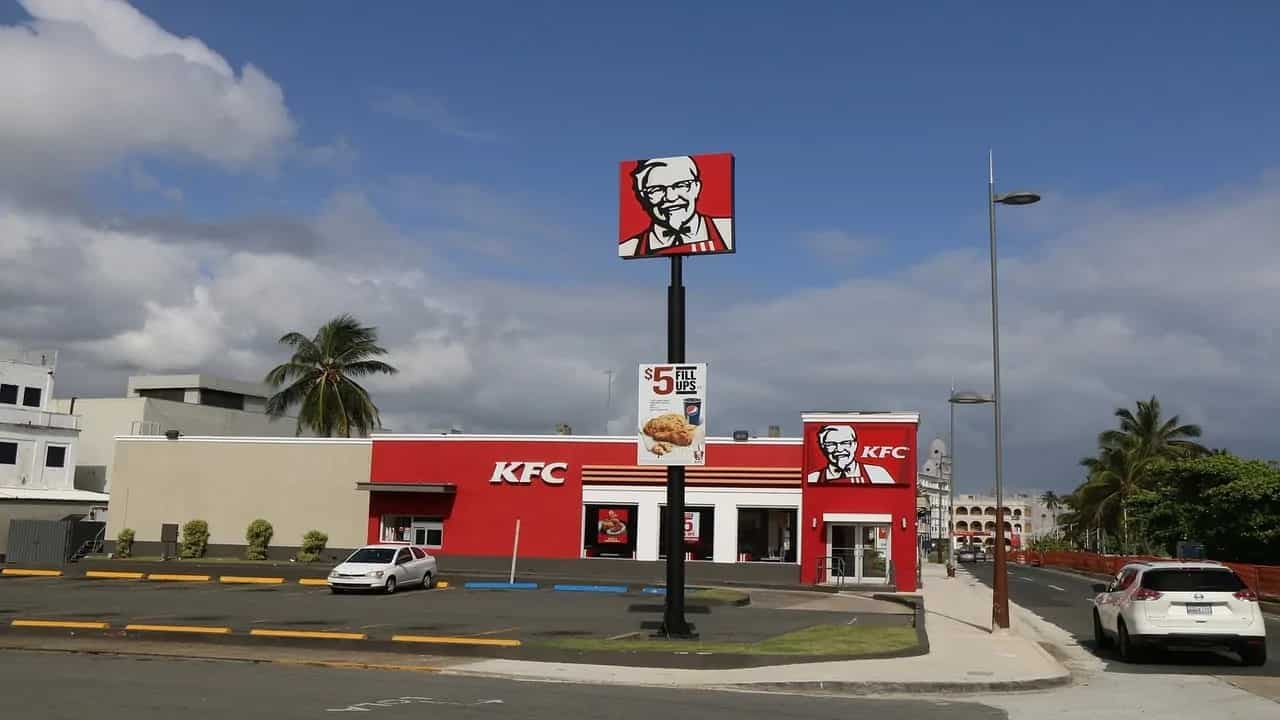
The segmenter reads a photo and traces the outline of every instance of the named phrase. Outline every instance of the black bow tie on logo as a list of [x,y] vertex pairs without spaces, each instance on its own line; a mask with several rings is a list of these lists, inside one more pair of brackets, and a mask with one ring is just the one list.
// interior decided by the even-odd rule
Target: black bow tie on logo
[[660,228],[660,233],[665,239],[674,241],[676,244],[680,244],[691,238],[692,231],[688,223],[680,228]]

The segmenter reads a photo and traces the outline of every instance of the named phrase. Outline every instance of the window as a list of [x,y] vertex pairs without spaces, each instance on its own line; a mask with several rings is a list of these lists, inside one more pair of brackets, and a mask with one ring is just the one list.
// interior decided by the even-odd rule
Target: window
[[433,548],[441,548],[443,544],[443,521],[437,518],[407,516],[401,515],[383,515],[382,520],[381,542],[405,542]]
[[204,405],[237,410],[244,410],[244,396],[240,394],[202,388],[200,391],[200,404]]
[[1132,569],[1127,569],[1121,571],[1113,585],[1112,592],[1116,592],[1124,590],[1130,587],[1133,583],[1137,575],[1137,571]]
[[362,548],[351,554],[344,562],[353,563],[386,564],[390,562],[394,556],[393,550],[389,548]]
[[794,530],[796,523],[796,511],[792,509],[748,508],[738,508],[738,526],[737,561],[742,562],[764,561],[769,562],[795,562],[795,545]]
[[18,390],[18,386],[10,384],[0,384],[0,404],[8,404],[13,405],[17,404]]
[[[684,551],[690,560],[712,560],[714,545],[714,507],[686,507],[684,522]],[[667,532],[667,511],[664,505],[660,510],[659,541],[659,557],[665,557],[667,550],[666,536]]]
[[409,563],[412,559],[412,556],[410,552],[406,547],[399,550],[396,559],[396,563],[397,565]]
[[37,408],[41,406],[41,402],[42,388],[24,387],[23,402],[24,406]]
[[0,442],[0,465],[16,465],[17,443],[11,442]]
[[621,558],[634,559],[636,552],[638,505],[598,504],[584,504],[584,517],[583,557]]
[[410,548],[411,551],[415,559],[423,559],[427,556],[425,552],[419,548],[415,546]]
[[1143,576],[1142,587],[1163,592],[1236,592],[1246,588],[1245,583],[1230,569],[1198,568],[1181,568],[1179,569],[1155,569],[1147,571]]
[[45,466],[51,468],[61,468],[65,466],[66,446],[61,446],[49,445],[47,448]]
[[178,402],[184,402],[185,398],[185,390],[181,388],[157,388],[155,389],[141,389],[136,392],[140,397]]

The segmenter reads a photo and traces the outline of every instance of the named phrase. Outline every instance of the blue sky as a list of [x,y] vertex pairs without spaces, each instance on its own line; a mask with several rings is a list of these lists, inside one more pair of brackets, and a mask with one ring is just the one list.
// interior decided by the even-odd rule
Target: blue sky
[[[170,280],[162,287],[111,287],[97,315],[75,316],[55,331],[32,323],[0,326],[0,344],[62,343],[72,363],[59,382],[67,391],[113,393],[130,371],[206,368],[248,378],[266,371],[282,322],[318,323],[340,305],[381,325],[392,349],[436,368],[380,389],[395,429],[542,430],[566,418],[580,428],[624,427],[628,387],[610,409],[594,405],[601,372],[661,355],[663,264],[616,260],[616,162],[646,155],[725,151],[737,154],[737,255],[690,261],[690,351],[720,363],[725,423],[759,430],[775,421],[797,431],[799,411],[822,403],[919,409],[927,437],[942,431],[948,383],[989,386],[985,207],[986,151],[994,148],[998,184],[1041,190],[1045,203],[999,214],[1008,323],[1009,452],[1022,486],[1069,488],[1079,476],[1074,464],[1115,407],[1157,392],[1173,410],[1217,430],[1216,443],[1277,456],[1258,426],[1280,389],[1253,383],[1278,345],[1261,310],[1276,299],[1279,268],[1256,257],[1275,237],[1280,115],[1274,35],[1280,7],[1272,3],[1100,2],[1007,6],[948,3],[511,3],[137,2],[132,5],[159,28],[143,34],[144,57],[123,59],[116,81],[170,93],[174,107],[224,103],[256,67],[282,95],[253,94],[262,124],[210,123],[156,111],[153,121],[112,105],[115,88],[94,86],[81,124],[51,130],[0,110],[0,142],[38,158],[0,183],[0,199],[73,252],[85,242],[125,243]],[[108,25],[94,24],[95,3],[50,6],[0,2],[0,26],[26,25],[48,58],[88,47],[114,58]],[[165,54],[167,35],[197,40],[232,67],[234,74],[166,85]],[[340,303],[298,283],[268,314],[246,305],[281,247],[288,257],[274,275],[352,283]],[[962,452],[989,457],[989,420],[964,419]],[[534,365],[564,386],[559,396],[529,389]],[[519,367],[494,358],[512,341],[526,342]],[[14,271],[33,277],[38,259]],[[90,27],[97,41],[69,32]],[[1153,375],[1151,363],[1178,366]]]

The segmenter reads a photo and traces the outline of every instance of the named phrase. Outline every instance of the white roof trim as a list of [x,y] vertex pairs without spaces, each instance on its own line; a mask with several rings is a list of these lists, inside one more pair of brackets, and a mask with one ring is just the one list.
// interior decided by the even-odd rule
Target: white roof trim
[[871,413],[845,412],[815,412],[802,414],[802,419],[804,423],[817,422],[829,423],[840,422],[868,422],[891,423],[919,423],[919,413],[913,412]]
[[848,513],[823,513],[823,523],[892,523],[892,514]]
[[0,487],[0,500],[29,500],[106,503],[110,498],[109,494],[82,490],[59,490]]
[[117,441],[134,442],[157,442],[186,443],[198,442],[205,443],[245,443],[268,444],[335,444],[370,445],[372,441],[368,438],[319,438],[265,437],[205,436],[192,436],[182,435],[176,440],[170,440],[164,436],[117,435],[113,438]]

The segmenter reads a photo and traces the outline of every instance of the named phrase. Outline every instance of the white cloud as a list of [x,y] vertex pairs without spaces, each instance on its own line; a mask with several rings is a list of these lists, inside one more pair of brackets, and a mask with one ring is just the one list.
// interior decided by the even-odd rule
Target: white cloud
[[83,172],[135,153],[175,153],[188,155],[232,170],[267,165],[295,131],[280,87],[259,69],[247,64],[237,74],[224,58],[197,39],[173,36],[127,4],[116,0],[21,0],[34,19],[27,25],[0,26],[0,153],[7,160],[0,180],[29,182],[31,178]]

